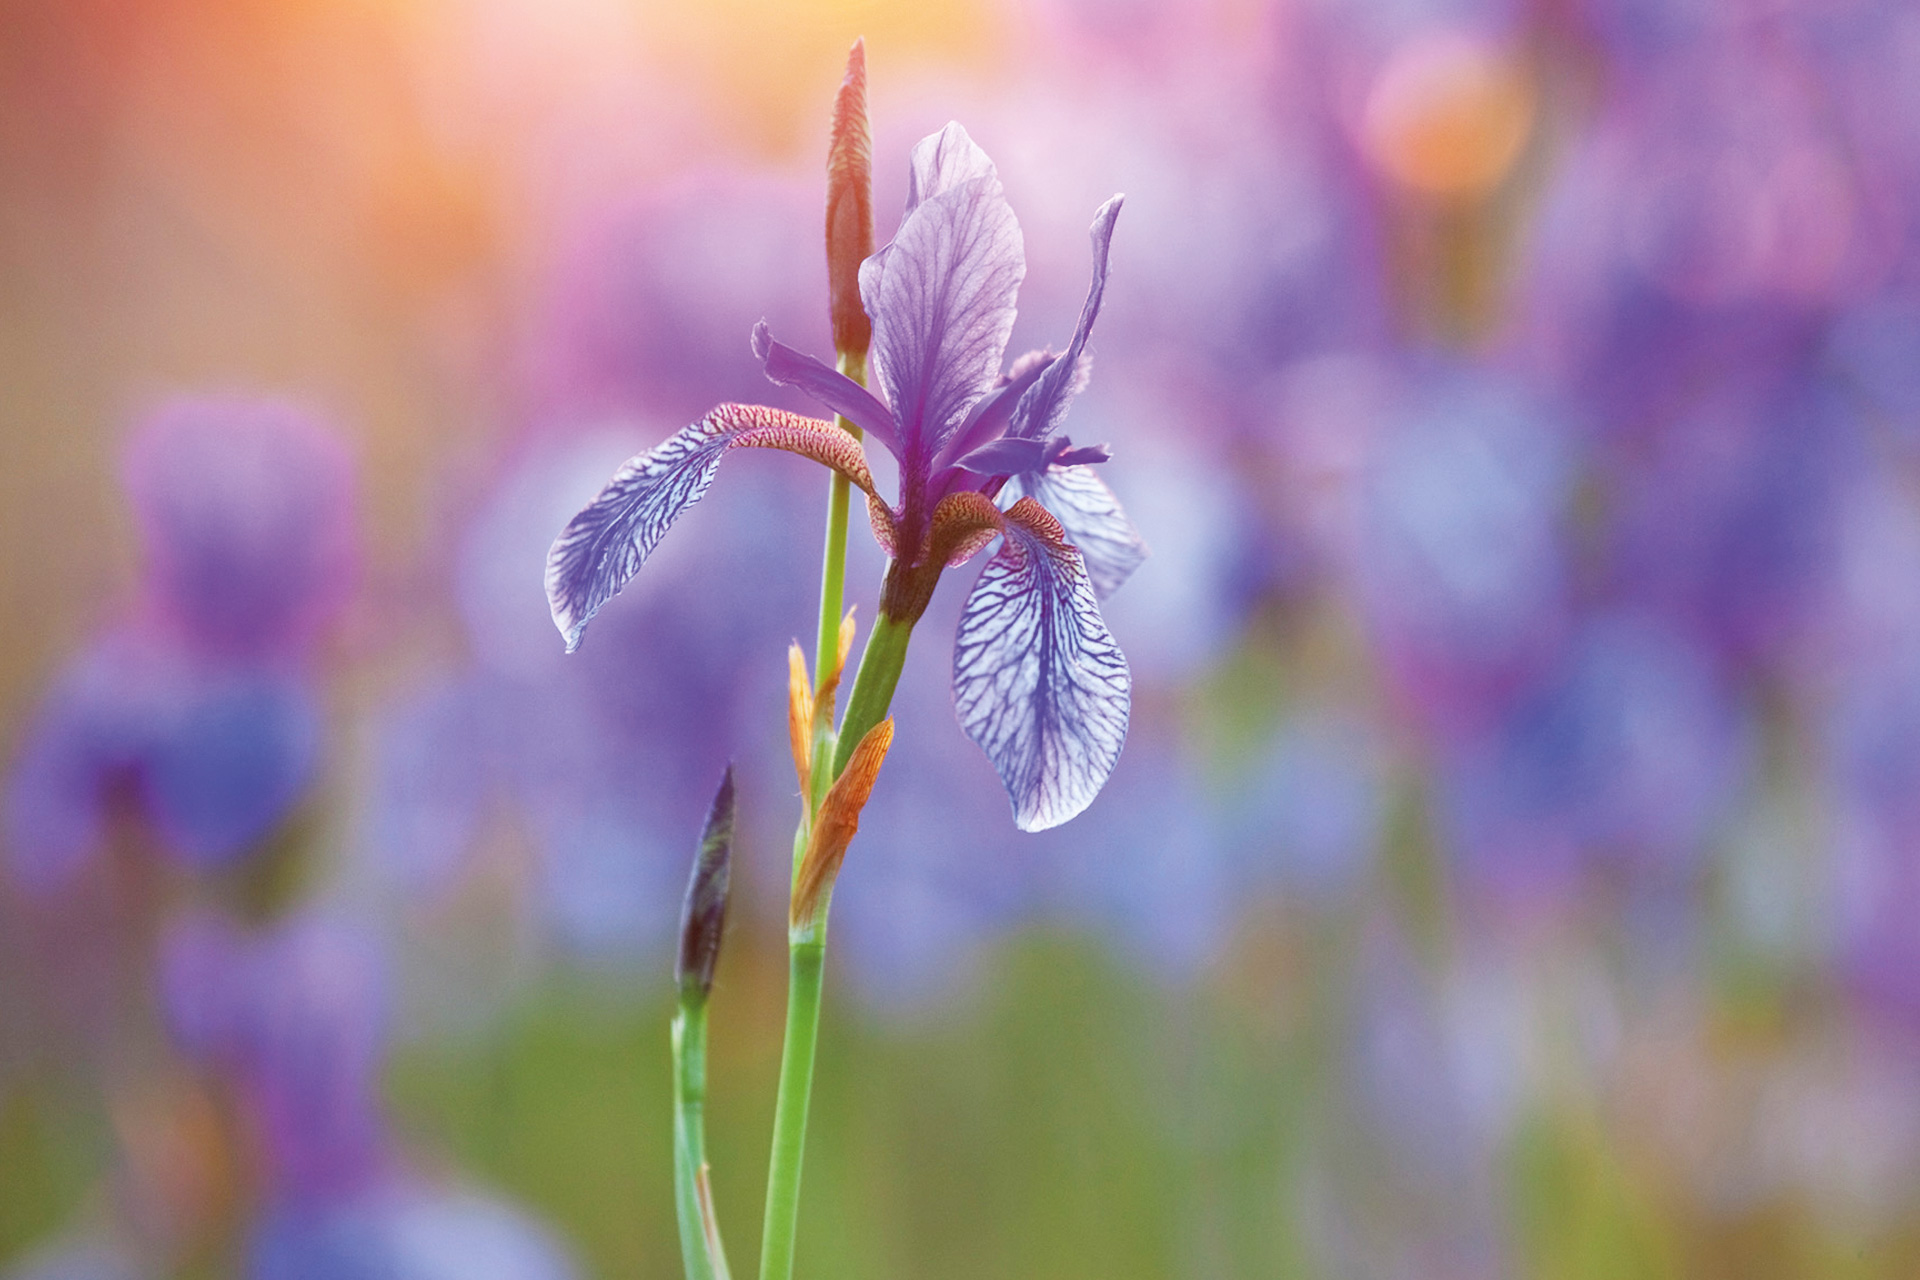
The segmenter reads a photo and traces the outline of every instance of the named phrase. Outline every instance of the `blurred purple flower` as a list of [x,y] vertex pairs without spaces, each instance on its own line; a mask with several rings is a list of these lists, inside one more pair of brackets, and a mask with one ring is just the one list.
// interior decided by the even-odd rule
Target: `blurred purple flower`
[[1470,874],[1484,887],[1518,894],[1573,889],[1582,870],[1602,860],[1647,872],[1698,865],[1710,826],[1736,794],[1748,752],[1743,721],[1708,658],[1654,618],[1604,614],[1582,624],[1557,667],[1515,702],[1491,735],[1461,748],[1440,766],[1446,822]]
[[1688,622],[1696,635],[1734,664],[1774,663],[1808,640],[1838,569],[1844,493],[1863,460],[1860,418],[1824,379],[1768,379],[1724,383],[1655,440],[1652,455],[1623,449],[1607,459],[1621,497],[1613,534],[1613,575],[1620,591]]
[[313,640],[346,600],[357,556],[352,467],[341,443],[307,413],[280,402],[209,398],[172,401],[137,427],[127,447],[124,477],[146,552],[143,613],[87,646],[59,676],[27,729],[7,785],[5,817],[13,874],[30,889],[55,890],[68,883],[101,848],[115,813],[134,818],[159,849],[193,870],[217,869],[255,848],[287,814],[311,781],[320,756],[321,714],[306,662]]
[[405,1183],[320,1209],[286,1208],[269,1214],[254,1230],[249,1248],[249,1280],[570,1280],[577,1272],[559,1243],[533,1219],[506,1204],[470,1191],[450,1191]]
[[321,714],[307,682],[279,667],[212,662],[174,649],[144,631],[121,631],[98,640],[68,665],[29,724],[6,787],[6,823],[11,871],[21,885],[38,892],[54,892],[69,884],[103,848],[116,812],[141,820],[158,848],[192,870],[210,870],[227,864],[257,846],[306,790],[318,763]]
[[522,1214],[477,1194],[433,1186],[405,1167],[382,1114],[380,1077],[386,1048],[389,992],[382,951],[367,934],[338,918],[310,911],[251,932],[204,911],[178,919],[163,940],[159,971],[163,1011],[178,1047],[222,1078],[235,1098],[264,1192],[263,1207],[250,1232],[247,1273],[259,1280],[435,1280],[493,1276],[503,1280],[565,1280],[574,1270],[553,1238]]
[[316,418],[294,405],[268,400],[201,398],[170,401],[137,428],[126,449],[125,478],[148,556],[147,596],[158,617],[179,630],[189,646],[212,655],[238,658],[299,651],[337,611],[350,588],[357,558],[353,470],[344,446]]
[[1104,293],[1108,245],[1120,198],[1101,206],[1093,227],[1095,277],[1074,336],[1065,353],[1033,352],[998,377],[1025,268],[1020,233],[993,165],[956,124],[916,147],[907,210],[895,239],[861,266],[862,302],[874,321],[872,356],[888,405],[845,376],[772,340],[763,324],[752,342],[772,381],[800,388],[853,421],[885,446],[899,464],[901,502],[891,509],[880,500],[857,442],[829,424],[757,406],[724,405],[648,454],[633,459],[559,537],[548,560],[547,583],[554,618],[571,652],[591,618],[638,570],[669,525],[704,495],[724,454],[733,447],[785,448],[836,469],[866,493],[875,534],[893,559],[880,605],[882,614],[910,626],[922,616],[942,569],[964,562],[998,536],[1001,544],[968,600],[955,650],[955,699],[963,724],[997,766],[1023,830],[1057,825],[1084,809],[1110,773],[1125,735],[1130,678],[1100,614],[1096,594],[1117,587],[1145,555],[1137,534],[1090,464],[1106,459],[1104,447],[1074,448],[1058,426],[1086,377],[1085,345]]
[[380,953],[370,936],[340,921],[316,913],[292,916],[259,933],[247,934],[219,917],[203,912],[178,919],[163,940],[160,968],[162,1002],[170,1029],[183,1051],[220,1073],[233,1087],[253,1139],[269,1196],[275,1202],[312,1205],[337,1202],[382,1179],[391,1169],[391,1151],[380,1108],[379,1073],[385,1047],[387,986]]

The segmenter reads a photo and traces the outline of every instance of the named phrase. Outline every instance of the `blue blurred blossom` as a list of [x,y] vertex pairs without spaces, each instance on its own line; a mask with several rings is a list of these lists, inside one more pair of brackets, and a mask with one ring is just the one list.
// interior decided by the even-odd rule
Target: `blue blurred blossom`
[[1832,331],[1830,354],[1839,373],[1861,398],[1869,418],[1883,425],[1909,450],[1920,450],[1920,296],[1908,291],[1888,291],[1869,298],[1839,317]]
[[1836,804],[1835,850],[1838,861],[1839,956],[1843,976],[1870,1006],[1907,1026],[1920,1030],[1920,937],[1912,927],[1913,913],[1920,900],[1920,662],[1911,651],[1848,671],[1827,729]]
[[1355,1129],[1339,1142],[1349,1147],[1364,1133],[1361,1177],[1391,1182],[1400,1211],[1392,1221],[1356,1224],[1359,1237],[1331,1242],[1368,1274],[1474,1276],[1506,1274],[1511,1264],[1501,1213],[1501,1155],[1529,1100],[1528,1009],[1519,967],[1466,954],[1456,966],[1435,973],[1415,958],[1392,926],[1377,920],[1365,926],[1359,962],[1345,1007],[1353,1012],[1342,1062]]
[[286,1209],[269,1215],[255,1230],[248,1253],[249,1280],[571,1280],[577,1272],[554,1237],[531,1217],[505,1203],[468,1191],[446,1191],[409,1186],[315,1210]]
[[139,426],[126,450],[125,480],[139,523],[146,562],[140,611],[92,641],[60,673],[27,728],[6,787],[6,822],[13,874],[29,888],[48,892],[69,883],[101,849],[116,815],[139,821],[159,849],[195,871],[224,866],[260,843],[309,785],[320,758],[322,719],[308,654],[322,627],[339,612],[351,588],[357,552],[352,468],[342,444],[307,414],[280,402],[207,399],[172,401]]
[[61,674],[29,725],[6,787],[6,828],[13,876],[36,893],[68,886],[104,848],[116,817],[141,821],[157,848],[191,870],[217,869],[250,851],[281,820],[309,784],[318,761],[322,719],[312,690],[298,677],[270,667],[226,667],[177,651],[136,630],[104,636],[79,654]]
[[380,1081],[389,1030],[389,996],[384,951],[365,930],[326,914],[306,911],[252,931],[206,912],[177,919],[162,942],[162,1009],[179,1048],[227,1083],[238,1109],[250,1167],[259,1172],[263,1208],[249,1231],[247,1274],[257,1280],[437,1280],[471,1276],[518,1280],[563,1280],[574,1273],[562,1250],[544,1229],[511,1207],[472,1192],[441,1187],[408,1169],[383,1113]]
[[1583,621],[1558,662],[1511,706],[1493,732],[1466,745],[1439,765],[1445,826],[1470,875],[1483,887],[1521,894],[1577,890],[1583,873],[1603,864],[1650,873],[1682,871],[1699,864],[1712,823],[1723,815],[1743,780],[1747,748],[1744,718],[1707,657],[1658,620],[1630,613],[1600,614]]
[[1656,440],[1649,453],[1617,453],[1608,460],[1618,493],[1610,571],[1622,590],[1687,623],[1696,635],[1733,663],[1776,663],[1807,643],[1839,567],[1843,496],[1863,458],[1858,416],[1825,379],[1750,382],[1743,378],[1718,388]]
[[382,953],[364,930],[323,915],[300,913],[252,933],[210,913],[193,913],[174,921],[162,942],[160,973],[162,1008],[180,1049],[221,1076],[234,1090],[270,1202],[330,1204],[378,1184],[393,1172],[392,1153],[380,1109],[378,1075],[384,1058],[388,995]]

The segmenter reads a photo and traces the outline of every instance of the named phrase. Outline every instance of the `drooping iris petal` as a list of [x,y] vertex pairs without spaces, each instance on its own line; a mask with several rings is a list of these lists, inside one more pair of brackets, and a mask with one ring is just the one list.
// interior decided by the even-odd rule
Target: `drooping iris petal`
[[553,617],[570,653],[578,648],[588,622],[636,573],[672,522],[704,496],[726,451],[736,446],[778,448],[806,456],[839,471],[877,503],[871,476],[857,442],[847,433],[826,422],[762,406],[724,404],[651,451],[628,461],[593,502],[570,522],[553,545],[547,561],[546,586]]
[[1030,498],[1024,498],[1004,515],[1004,542],[982,573],[960,618],[954,657],[954,703],[964,729],[993,763],[1012,800],[1017,826],[1031,832],[1068,821],[1088,806],[1114,768],[1126,736],[1131,683],[1127,664],[1101,617],[1090,576],[1057,520]]
[[1057,430],[1074,395],[1086,384],[1082,358],[1090,332],[1101,307],[1108,270],[1109,251],[1112,234],[1124,197],[1116,194],[1100,207],[1090,230],[1093,253],[1093,277],[1074,335],[1065,353],[1050,364],[1015,405],[1007,434],[1011,436],[1040,440]]
[[1070,543],[1079,550],[1097,597],[1103,601],[1115,592],[1149,555],[1146,544],[1110,489],[1091,465],[1053,466],[1042,471],[1016,476],[1009,488],[1036,500],[1059,520]]
[[[1021,232],[991,164],[956,123],[921,143],[914,152],[915,188],[924,194],[905,218],[892,244],[861,267],[862,298],[874,323],[872,351],[876,376],[890,403],[900,434],[900,452],[904,458],[930,458],[957,430],[970,409],[994,383],[1013,324],[1017,292],[1026,270]],[[945,186],[960,171],[973,176]]]
[[864,387],[818,360],[772,339],[767,324],[763,321],[755,325],[751,341],[755,356],[762,361],[767,377],[777,384],[795,387],[854,423],[894,453],[899,451],[891,413]]

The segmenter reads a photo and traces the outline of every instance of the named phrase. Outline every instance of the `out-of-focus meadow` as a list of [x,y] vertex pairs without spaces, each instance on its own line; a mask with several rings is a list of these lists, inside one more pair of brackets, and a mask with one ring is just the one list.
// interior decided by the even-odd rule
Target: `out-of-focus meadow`
[[[747,342],[760,318],[800,349],[829,353],[821,221],[828,108],[849,41],[868,40],[880,239],[898,218],[911,142],[958,118],[999,164],[1030,260],[1013,350],[1065,341],[1087,283],[1087,221],[1114,190],[1128,193],[1076,437],[1113,443],[1106,470],[1154,553],[1106,610],[1136,676],[1131,739],[1111,784],[1081,819],[1028,836],[950,710],[947,644],[971,568],[942,585],[895,702],[901,732],[841,881],[801,1224],[800,1273],[841,1277],[1909,1277],[1920,1273],[1920,11],[1894,0],[368,0],[5,0],[0,41],[0,1275],[30,1280],[539,1280],[675,1275],[667,1050],[672,926],[705,804],[728,758],[742,776],[736,900],[713,1005],[715,1190],[737,1267],[754,1257],[784,999],[784,883],[795,804],[783,725],[786,641],[811,634],[825,483],[816,469],[750,449],[567,659],[541,593],[546,544],[619,463],[728,399],[811,407],[762,378]],[[871,619],[881,553],[856,529],[849,579]]]

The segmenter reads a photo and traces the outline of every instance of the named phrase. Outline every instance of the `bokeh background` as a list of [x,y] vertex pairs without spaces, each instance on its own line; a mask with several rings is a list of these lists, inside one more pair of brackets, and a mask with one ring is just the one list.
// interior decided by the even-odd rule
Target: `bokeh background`
[[[911,141],[959,118],[1000,165],[1031,263],[1014,350],[1066,339],[1088,277],[1086,226],[1101,199],[1128,193],[1076,438],[1113,442],[1107,473],[1155,553],[1107,610],[1136,675],[1132,740],[1105,794],[1075,823],[1028,837],[949,710],[947,641],[970,568],[942,587],[895,703],[902,732],[840,886],[802,1223],[801,1273],[837,1277],[1912,1277],[1920,1268],[1920,11],[1893,0],[277,0],[4,0],[0,49],[0,1272],[16,1280],[550,1280],[674,1275],[666,1035],[671,928],[702,811],[728,758],[743,778],[737,895],[714,1007],[716,1194],[739,1269],[754,1259],[784,993],[784,877],[795,799],[783,738],[784,645],[811,630],[824,480],[815,468],[749,450],[566,660],[540,592],[544,546],[618,463],[729,398],[807,407],[762,380],[746,344],[755,320],[814,353],[828,350],[821,220],[827,110],[852,36],[869,42],[880,236],[897,218]],[[870,618],[881,558],[857,529],[850,578]]]

